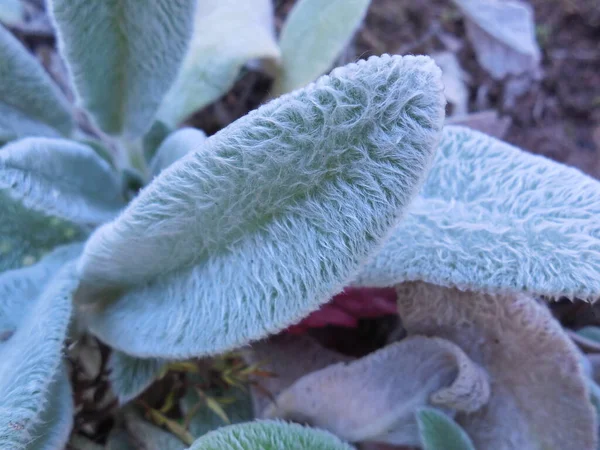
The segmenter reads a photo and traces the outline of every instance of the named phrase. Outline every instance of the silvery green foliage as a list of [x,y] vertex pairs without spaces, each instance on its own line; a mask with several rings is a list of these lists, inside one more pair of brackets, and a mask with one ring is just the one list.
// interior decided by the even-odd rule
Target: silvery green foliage
[[0,88],[0,143],[31,135],[57,137],[71,134],[73,123],[68,102],[38,62],[21,44],[10,32],[0,25]]
[[300,88],[311,82],[316,78],[330,69],[340,52],[344,49],[366,15],[370,0],[299,0],[295,4],[286,21],[281,32],[280,41],[281,55],[282,59],[280,72],[275,81],[273,92],[274,96]]
[[[64,382],[62,360],[62,349],[72,309],[71,296],[77,284],[74,264],[67,263],[44,288],[35,301],[31,301],[31,281],[25,277],[20,284],[14,280],[18,273],[7,272],[2,275],[2,286],[7,277],[13,290],[8,298],[16,299],[9,306],[13,308],[26,308],[26,312],[15,325],[15,331],[0,346],[0,420],[0,448],[27,449],[33,441],[40,445],[40,449],[59,448],[67,442],[72,422],[72,404],[70,386]],[[26,293],[21,298],[18,294],[19,289]],[[9,308],[9,315],[14,316]]]
[[459,347],[444,339],[414,336],[388,346],[351,363],[339,363],[305,375],[280,394],[266,412],[265,416],[305,423],[324,429],[349,442],[373,441],[399,445],[415,446],[420,442],[415,415],[418,408],[429,404],[445,408],[453,414],[457,412],[472,413],[482,408],[489,400],[490,388],[487,373],[480,367],[471,361]]
[[[188,447],[173,434],[149,423],[143,419],[140,415],[132,411],[125,412],[125,429],[126,433],[120,434],[116,434],[112,441],[110,450],[133,450],[137,449],[152,450],[184,450]],[[126,443],[131,444],[126,447]]]
[[169,135],[161,144],[150,163],[150,171],[153,176],[157,175],[164,169],[168,167],[176,161],[190,152],[196,151],[202,146],[206,136],[204,132],[198,129],[187,127],[178,130]]
[[117,397],[120,404],[126,403],[138,396],[152,384],[158,377],[168,362],[160,359],[142,359],[133,357],[118,351],[113,351],[110,357],[108,365],[111,388]]
[[154,0],[150,2],[143,0],[103,0],[99,1],[77,0],[50,0],[49,5],[55,23],[60,50],[67,63],[80,103],[93,117],[100,128],[110,134],[120,134],[132,139],[147,131],[163,97],[176,77],[179,66],[184,56],[192,30],[192,22],[195,0]]
[[301,426],[301,425],[275,421],[257,421],[224,427],[209,433],[195,441],[189,450],[251,450],[266,449],[305,450],[354,450],[351,446],[342,442],[335,436],[325,431]]
[[355,282],[359,286],[390,286],[406,280],[423,280],[433,284],[492,292],[527,292],[555,297],[564,296],[593,300],[600,296],[600,183],[576,170],[539,156],[530,154],[488,136],[465,128],[449,126],[444,128],[442,140],[425,184],[404,218],[376,258],[366,265]]
[[[176,125],[193,113],[219,98],[232,87],[242,67],[250,60],[267,60],[277,63],[280,54],[275,37],[273,18],[273,9],[271,0],[200,0],[197,5],[194,20],[194,31],[189,48],[176,81],[166,95],[157,115],[159,119],[171,125]],[[315,73],[309,81],[313,80],[322,73]]]
[[[339,68],[311,85],[259,108],[205,141],[201,150],[188,155],[160,174],[115,221],[100,228],[88,242],[78,268],[86,290],[96,295],[81,295],[79,302],[97,303],[87,310],[91,331],[108,344],[131,355],[177,359],[221,352],[274,333],[306,316],[346,284],[366,257],[372,254],[414,196],[429,165],[441,129],[444,103],[439,71],[430,58],[385,55]],[[125,292],[116,299],[112,294],[117,288]]]
[[124,205],[119,184],[109,165],[87,146],[63,139],[39,138],[27,138],[8,144],[0,150],[0,215],[11,220],[2,220],[0,242],[0,269],[4,270],[33,263],[43,254],[57,245],[83,238],[93,227],[114,217]]
[[[221,406],[230,423],[226,422],[210,408],[205,404],[192,416],[189,425],[189,431],[193,436],[198,437],[202,436],[209,432],[221,427],[231,424],[243,423],[254,419],[252,400],[250,393],[246,387],[243,388],[232,386],[225,389],[214,389],[204,393],[213,398],[226,398],[229,402]],[[182,412],[186,415],[199,403],[205,403],[205,400],[193,389],[189,389],[181,400],[180,404]]]
[[463,429],[453,420],[441,411],[433,408],[421,408],[417,413],[417,421],[423,450],[475,450],[472,442]]

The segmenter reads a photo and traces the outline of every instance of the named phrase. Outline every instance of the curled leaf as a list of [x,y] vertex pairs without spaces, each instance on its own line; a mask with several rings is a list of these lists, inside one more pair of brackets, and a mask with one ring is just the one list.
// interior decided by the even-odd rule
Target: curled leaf
[[431,170],[419,195],[380,252],[363,269],[353,284],[360,286],[390,286],[406,280],[421,280],[440,285],[491,292],[526,292],[554,297],[565,296],[592,300],[600,297],[600,207],[600,183],[577,170],[525,152],[488,136],[466,128],[449,126],[444,128],[443,137]]
[[110,357],[108,365],[109,371],[109,378],[112,389],[121,404],[126,403],[135,398],[150,386],[158,377],[167,363],[167,361],[159,359],[144,359],[133,357],[118,351],[113,351]]
[[35,58],[19,42],[10,32],[0,25],[0,60],[2,64],[0,68],[0,143],[28,136],[42,136],[57,137],[61,135],[69,135],[73,128],[73,123],[68,102]]
[[285,22],[281,32],[280,41],[282,56],[281,71],[275,81],[273,89],[273,96],[277,96],[290,91],[303,87],[330,69],[338,55],[348,43],[361,23],[366,13],[371,0],[301,0],[296,2]]
[[467,34],[474,48],[476,56],[479,62],[489,73],[494,79],[502,79],[508,74],[517,75],[526,72],[535,72],[539,65],[540,59],[540,51],[535,38],[535,23],[533,17],[533,8],[528,4],[518,0],[453,0],[467,17],[466,26]]
[[486,403],[490,395],[487,376],[483,370],[472,362],[456,345],[442,339],[416,336],[393,344],[354,362],[336,364],[304,376],[277,397],[276,404],[267,410],[266,416],[291,420],[325,429],[349,442],[374,441],[402,445],[419,445],[419,438],[415,416],[418,407],[432,404],[459,411],[476,411]]
[[524,295],[492,295],[462,291],[423,283],[404,283],[398,286],[398,306],[403,325],[409,334],[423,334],[439,336],[454,342],[468,354],[471,359],[485,368],[489,375],[491,390],[490,400],[481,410],[471,413],[459,413],[455,418],[471,438],[476,448],[500,450],[518,449],[529,450],[547,449],[552,450],[596,450],[596,417],[590,401],[585,377],[576,348],[545,306]]
[[198,150],[206,138],[205,132],[191,127],[187,127],[178,130],[169,135],[162,143],[159,147],[150,164],[150,172],[155,176],[188,153]]
[[460,426],[444,413],[438,410],[431,408],[421,408],[417,413],[417,419],[420,437],[423,450],[475,450],[473,444],[468,436]]
[[251,60],[263,59],[275,62],[279,59],[279,49],[275,39],[272,0],[203,0],[198,2],[194,18],[194,31],[190,45],[177,79],[167,94],[158,113],[158,118],[168,124],[175,126],[190,115],[216,100],[227,92],[233,85],[242,67]]
[[333,435],[325,431],[277,421],[257,421],[255,422],[233,425],[213,431],[195,441],[189,450],[246,450],[271,449],[300,450],[354,450],[349,446],[341,441]]
[[192,22],[195,0],[157,0],[150,2],[143,0],[118,1],[52,0],[48,4],[56,26],[60,51],[66,62],[80,102],[85,109],[90,112],[100,128],[109,134],[124,134],[129,138],[135,138],[147,131],[164,95],[174,81],[187,48],[187,44],[192,31]]
[[262,417],[267,408],[278,395],[306,374],[322,369],[335,363],[352,361],[352,358],[327,349],[318,344],[315,340],[307,336],[296,336],[283,334],[255,343],[250,347],[244,350],[244,358],[250,365],[258,365],[260,369],[273,376],[266,376],[257,380],[258,386],[252,389],[255,416]]
[[[91,331],[106,343],[131,355],[179,359],[222,352],[280,331],[319,307],[348,282],[365,258],[372,254],[412,199],[428,167],[440,130],[443,114],[443,101],[438,70],[429,57],[402,57],[385,55],[339,68],[310,86],[264,105],[205,141],[201,151],[192,152],[160,174],[130,205],[117,220],[99,229],[87,243],[79,267],[85,287],[78,300],[82,303],[97,303],[87,308]],[[115,299],[114,290],[125,291]]]
[[[60,380],[62,368],[62,349],[71,313],[71,296],[78,280],[73,276],[74,264],[67,264],[42,291],[33,305],[28,297],[29,287],[25,287],[25,295],[20,298],[27,311],[14,332],[8,339],[0,344],[0,418],[0,448],[25,449],[34,439],[43,442],[54,442],[59,447],[65,444],[68,439],[72,406],[70,391]],[[19,286],[15,285],[14,299]],[[13,303],[12,307],[17,307],[17,303]],[[46,422],[52,417],[51,423]],[[52,397],[59,394],[59,398]],[[4,311],[0,311],[4,317]]]

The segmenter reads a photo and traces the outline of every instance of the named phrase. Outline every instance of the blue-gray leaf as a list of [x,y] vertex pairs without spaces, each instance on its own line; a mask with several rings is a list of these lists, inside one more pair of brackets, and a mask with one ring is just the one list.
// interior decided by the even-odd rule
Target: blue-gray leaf
[[475,450],[474,446],[471,440],[464,430],[453,420],[444,413],[439,410],[432,408],[421,408],[417,413],[417,422],[423,450]]
[[163,170],[188,153],[199,149],[202,145],[206,137],[205,133],[198,129],[187,127],[178,130],[169,135],[162,143],[150,163],[150,171],[153,176],[158,175]]
[[600,296],[600,183],[577,170],[526,152],[478,132],[466,128],[449,126],[444,129],[442,141],[424,187],[404,218],[380,252],[361,272],[354,284],[366,286],[392,286],[406,280],[423,280],[433,284],[490,292],[528,292],[552,297],[565,296],[593,300]]
[[27,136],[42,136],[57,137],[61,135],[69,135],[73,128],[73,123],[68,102],[38,62],[19,42],[10,32],[0,25],[0,88],[0,143]]
[[124,205],[117,179],[106,162],[87,146],[63,139],[27,138],[7,145],[0,150],[0,216],[6,218],[0,225],[0,270],[32,264],[43,254],[58,245],[83,238],[91,228],[113,218]]
[[233,425],[216,430],[196,440],[188,450],[284,450],[353,450],[353,448],[328,432],[314,428],[304,427],[300,425],[276,421],[258,421]]
[[149,2],[145,0],[101,0],[97,1],[79,0],[51,0],[49,5],[56,25],[61,53],[66,61],[81,104],[90,112],[99,126],[106,132],[112,134],[124,134],[130,138],[139,136],[149,129],[154,116],[163,96],[174,80],[186,50],[191,33],[195,0],[156,0]]
[[[74,264],[68,262],[45,288],[33,305],[25,295],[21,307],[27,308],[26,316],[22,318],[13,335],[0,345],[0,422],[0,448],[8,448],[16,450],[27,448],[33,439],[43,442],[44,438],[57,443],[59,448],[66,443],[69,434],[68,421],[64,416],[68,413],[68,405],[66,389],[64,385],[57,387],[57,392],[52,388],[55,382],[60,383],[62,367],[62,351],[72,308],[72,293],[78,284],[74,274]],[[48,424],[42,422],[50,416],[56,421],[56,428],[48,428]],[[46,408],[55,406],[61,410],[47,412]],[[59,395],[58,399],[51,399],[55,392]]]
[[[429,57],[404,57],[384,55],[339,68],[313,84],[261,107],[205,141],[200,151],[189,154],[158,176],[130,205],[118,219],[98,230],[87,243],[79,268],[88,292],[79,302],[114,301],[88,309],[91,331],[110,345],[132,355],[176,359],[223,352],[278,331],[300,320],[342,289],[362,264],[377,248],[412,199],[426,172],[440,134],[444,103],[439,70]],[[117,299],[109,293],[116,288],[127,291]]]

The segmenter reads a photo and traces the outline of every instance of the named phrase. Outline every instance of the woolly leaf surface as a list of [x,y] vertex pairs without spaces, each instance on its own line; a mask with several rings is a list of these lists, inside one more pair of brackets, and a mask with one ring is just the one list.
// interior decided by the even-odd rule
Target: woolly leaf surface
[[433,408],[421,408],[417,413],[417,422],[423,450],[475,450],[473,444],[468,436],[462,428],[453,420],[441,411]]
[[57,137],[61,134],[69,135],[73,128],[73,123],[68,102],[38,62],[9,31],[0,25],[0,85],[0,140],[5,142],[10,140],[28,136],[44,136]]
[[275,96],[303,87],[330,69],[341,52],[346,46],[365,17],[370,0],[300,0],[293,7],[281,31],[280,42],[282,57],[281,71],[275,82],[273,89]]
[[129,138],[138,137],[150,128],[152,120],[164,95],[175,79],[192,31],[192,22],[195,0],[157,0],[149,2],[145,0],[109,0],[103,1],[73,0],[50,0],[49,7],[57,29],[59,49],[66,62],[81,105],[91,114],[100,128],[110,134],[124,134]]
[[[47,433],[46,438],[63,436],[65,442],[68,438],[67,423],[63,417],[64,409],[60,412],[44,414],[45,409],[52,404],[53,384],[62,369],[61,359],[63,346],[71,313],[72,293],[76,286],[77,281],[73,274],[75,270],[74,264],[68,263],[45,288],[33,305],[29,307],[27,313],[12,336],[0,348],[0,406],[0,447],[17,450],[27,448],[34,438],[39,438],[35,434],[41,432]],[[57,429],[44,428],[44,420],[51,416],[57,420]],[[58,402],[65,401],[61,393]]]
[[306,427],[300,425],[274,421],[257,421],[249,423],[238,424],[218,429],[200,438],[193,443],[189,450],[277,450],[281,449],[292,450],[353,450],[350,446],[341,441],[333,435],[325,431]]
[[526,450],[595,450],[597,446],[597,420],[590,398],[586,378],[578,350],[560,325],[552,316],[546,305],[522,294],[497,295],[462,291],[418,282],[400,284],[397,288],[399,312],[404,326],[409,335],[422,334],[441,337],[454,342],[474,361],[484,368],[489,375],[491,391],[490,401],[476,412],[456,415],[455,420],[470,435],[476,449],[512,450],[516,448]]
[[577,170],[529,153],[475,131],[460,127],[446,127],[431,170],[423,187],[404,218],[375,258],[362,270],[354,284],[365,286],[390,286],[406,280],[421,280],[440,285],[492,292],[527,292],[555,297],[566,296],[593,300],[600,296],[600,183]]
[[224,95],[233,85],[243,66],[250,60],[263,59],[275,63],[279,58],[279,49],[276,42],[273,22],[274,14],[271,0],[203,0],[198,2],[194,19],[194,31],[189,48],[176,81],[167,94],[158,113],[158,118],[168,124],[175,126],[190,115]]
[[278,396],[274,404],[267,409],[266,417],[279,418],[312,425],[329,431],[349,442],[371,441],[410,446],[418,445],[420,441],[415,416],[419,407],[433,404],[455,411],[473,412],[481,408],[489,400],[490,390],[487,373],[475,364],[454,344],[443,339],[414,336],[388,346],[353,362],[336,364],[305,375]]
[[[201,149],[187,155],[158,176],[116,220],[98,229],[87,243],[79,267],[85,286],[78,299],[82,303],[96,303],[86,310],[92,332],[110,345],[132,355],[176,359],[222,352],[261,338],[295,323],[340,291],[400,217],[420,185],[438,138],[444,113],[439,70],[428,57],[402,57],[385,55],[339,68],[312,85],[264,105],[205,141]],[[111,295],[119,288],[123,295]]]

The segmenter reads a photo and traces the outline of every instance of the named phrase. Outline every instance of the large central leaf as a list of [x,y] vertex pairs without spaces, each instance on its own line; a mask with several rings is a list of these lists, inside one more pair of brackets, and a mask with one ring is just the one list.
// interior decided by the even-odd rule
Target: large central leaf
[[302,90],[280,98],[247,115],[204,142],[202,148],[184,157],[156,178],[117,220],[99,229],[88,243],[79,266],[85,286],[78,297],[89,302],[100,298],[97,291],[126,291],[119,299],[109,298],[89,311],[92,331],[112,346],[133,355],[177,358],[220,352],[277,331],[301,319],[343,288],[365,259],[373,253],[418,190],[438,140],[443,118],[443,99],[439,70],[428,57],[391,57],[386,55],[340,68]]

